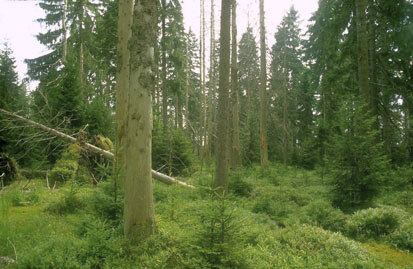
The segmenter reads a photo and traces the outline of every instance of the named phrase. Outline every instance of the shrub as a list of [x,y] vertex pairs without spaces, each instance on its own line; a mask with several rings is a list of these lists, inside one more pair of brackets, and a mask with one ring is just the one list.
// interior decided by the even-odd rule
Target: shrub
[[411,218],[401,224],[399,228],[391,234],[390,239],[393,244],[400,248],[405,249],[411,251],[413,251],[413,219],[411,216]]
[[115,200],[113,196],[110,195],[100,188],[95,190],[91,196],[87,200],[91,213],[96,216],[103,220],[111,222],[115,227],[119,224],[122,219],[123,213],[123,201],[120,199]]
[[106,261],[119,255],[122,248],[120,238],[116,236],[114,230],[107,226],[105,222],[98,219],[88,218],[84,218],[78,225],[79,229],[83,231],[80,235],[82,239],[79,251],[77,256],[84,266],[88,268],[106,268]]
[[337,232],[338,231],[342,231],[345,224],[346,217],[340,210],[335,208],[328,202],[322,200],[318,200],[313,202],[302,208],[302,214],[300,215],[300,219],[301,223],[305,223],[317,226],[321,226],[324,229]]
[[255,189],[251,195],[254,200],[253,212],[258,213],[264,213],[268,214],[271,218],[276,220],[281,221],[285,220],[290,214],[299,210],[299,208],[308,204],[311,198],[307,194],[301,193],[297,190],[293,188],[289,187],[273,187],[269,186]]
[[322,228],[306,225],[294,225],[283,229],[267,230],[259,234],[257,247],[248,247],[246,254],[246,258],[249,263],[254,265],[254,268],[388,268],[384,264],[365,249],[358,243],[345,237],[341,234],[323,230]]
[[47,205],[45,211],[54,214],[62,215],[65,214],[70,214],[74,213],[80,209],[84,208],[84,202],[78,197],[76,192],[72,189],[64,192],[57,200],[53,201]]
[[359,211],[355,213],[350,217],[348,219],[345,226],[345,232],[351,237],[358,239],[366,239],[371,238],[378,239],[391,233],[398,229],[400,224],[405,217],[406,219],[406,213],[399,209],[391,207],[385,207],[381,208],[371,208],[364,210]]
[[238,196],[247,197],[248,197],[251,192],[253,188],[252,184],[246,180],[242,178],[242,174],[239,172],[234,172],[230,174],[229,181],[229,192],[230,192]]

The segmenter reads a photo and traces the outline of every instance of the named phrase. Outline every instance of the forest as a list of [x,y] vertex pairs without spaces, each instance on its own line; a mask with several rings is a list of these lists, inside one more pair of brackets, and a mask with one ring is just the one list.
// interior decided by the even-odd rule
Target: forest
[[[46,29],[35,37],[48,50],[39,57],[26,59],[27,75],[19,80],[12,46],[4,43],[0,48],[0,268],[413,268],[413,0],[318,0],[318,6],[305,30],[296,7],[291,6],[278,25],[267,25],[265,18],[268,7],[276,8],[275,0],[250,0],[257,23],[251,23],[239,36],[239,3],[248,0],[199,0],[199,33],[185,27],[182,0],[37,0],[45,15],[37,20]],[[275,28],[274,42],[270,43],[265,34]]]

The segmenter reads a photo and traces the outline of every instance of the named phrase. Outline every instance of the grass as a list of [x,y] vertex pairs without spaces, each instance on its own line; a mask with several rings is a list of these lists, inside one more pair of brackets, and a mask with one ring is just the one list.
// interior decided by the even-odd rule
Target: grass
[[[97,188],[73,185],[69,182],[55,190],[49,190],[41,179],[15,183],[0,192],[0,256],[11,258],[19,262],[7,264],[0,260],[0,268],[84,268],[127,268],[139,265],[148,268],[365,268],[413,268],[413,257],[411,253],[392,247],[384,241],[358,242],[345,236],[342,223],[349,217],[331,206],[329,190],[316,171],[274,165],[265,173],[258,167],[245,169],[230,176],[237,184],[230,189],[230,197],[221,203],[212,199],[210,190],[213,180],[209,172],[198,173],[187,181],[199,187],[195,191],[176,186],[169,186],[156,182],[154,186],[155,209],[158,233],[138,246],[132,246],[123,238],[122,221],[122,201],[113,202],[113,183],[103,183]],[[215,233],[224,226],[225,241],[220,240]],[[376,200],[382,205],[389,194],[389,190]],[[405,200],[400,207],[411,213],[409,205]],[[391,200],[392,206],[397,206],[397,201]]]

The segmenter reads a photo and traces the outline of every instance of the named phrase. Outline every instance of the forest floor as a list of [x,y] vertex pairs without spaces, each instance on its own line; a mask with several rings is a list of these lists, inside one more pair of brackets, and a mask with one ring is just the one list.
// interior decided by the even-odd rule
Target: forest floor
[[157,234],[135,247],[123,238],[122,221],[122,192],[116,189],[113,181],[101,182],[98,187],[69,182],[59,185],[53,190],[47,189],[45,179],[20,180],[0,191],[0,268],[319,268],[413,268],[413,187],[387,187],[375,201],[374,207],[347,214],[332,206],[328,178],[321,179],[319,172],[275,165],[265,172],[255,167],[231,173],[229,195],[224,198],[214,198],[211,189],[213,179],[210,171],[198,172],[184,180],[196,186],[195,190],[154,182],[154,191]]

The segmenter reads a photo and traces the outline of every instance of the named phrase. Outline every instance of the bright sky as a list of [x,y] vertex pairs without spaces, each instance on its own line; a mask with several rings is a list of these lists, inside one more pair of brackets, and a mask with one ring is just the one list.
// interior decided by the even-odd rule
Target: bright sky
[[[47,50],[38,43],[35,37],[42,29],[39,23],[35,21],[38,18],[43,17],[43,13],[36,0],[31,1],[21,0],[0,0],[0,43],[7,42],[14,52],[14,54],[20,79],[23,78],[27,70],[24,59],[29,58],[34,58],[45,53]],[[298,11],[302,23],[302,28],[305,28],[308,20],[318,7],[318,0],[265,0],[265,7],[267,38],[267,44],[270,48],[274,42],[274,34],[282,18],[293,4]],[[237,22],[239,39],[245,31],[249,22],[252,27],[257,38],[258,38],[259,16],[258,8],[259,4],[258,0],[238,0],[238,15]],[[200,5],[199,0],[183,0],[184,17],[186,28],[191,27],[194,32],[199,36],[199,25]],[[215,26],[216,35],[218,38],[219,30],[220,6],[221,0],[214,0],[216,5],[215,12],[216,21]],[[209,44],[210,0],[205,0],[205,7],[207,27],[207,38],[206,43]]]

